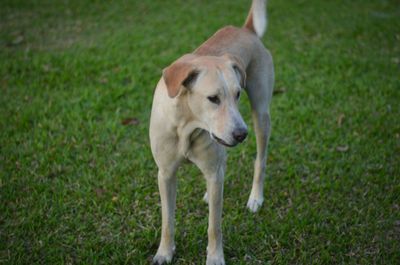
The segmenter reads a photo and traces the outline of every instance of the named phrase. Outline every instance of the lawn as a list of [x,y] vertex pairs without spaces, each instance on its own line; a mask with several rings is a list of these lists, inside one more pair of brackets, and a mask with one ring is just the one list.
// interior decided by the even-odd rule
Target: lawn
[[[160,236],[161,215],[155,165],[149,148],[148,127],[153,90],[164,67],[183,54],[192,51],[219,28],[227,24],[242,26],[251,2],[238,0],[198,1],[159,0],[145,1],[9,1],[3,0],[0,12],[0,264],[148,264],[157,249]],[[400,264],[400,5],[396,0],[378,1],[365,0],[343,1],[278,1],[268,3],[269,25],[263,41],[274,57],[276,81],[271,113],[273,126],[268,158],[264,205],[258,213],[252,214],[245,207],[250,192],[255,152],[254,132],[250,130],[249,137],[243,144],[230,150],[224,189],[223,229],[226,264]],[[204,264],[206,258],[208,207],[201,199],[205,191],[205,182],[198,169],[186,164],[178,173],[176,236],[177,250],[174,264]],[[248,99],[243,95],[240,110],[250,127],[251,123]]]

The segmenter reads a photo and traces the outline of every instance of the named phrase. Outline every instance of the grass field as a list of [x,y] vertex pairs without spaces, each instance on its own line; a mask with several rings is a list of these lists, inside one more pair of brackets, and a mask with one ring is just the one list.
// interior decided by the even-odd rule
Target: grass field
[[[155,166],[149,149],[148,126],[153,91],[163,68],[181,55],[193,50],[224,24],[243,25],[250,1],[176,1],[56,1],[1,1],[0,22],[0,264],[148,264],[158,245],[161,220]],[[268,3],[269,27],[263,41],[274,55],[277,93],[274,97],[271,110],[273,127],[268,159],[265,202],[260,212],[252,215],[245,207],[250,190],[255,150],[254,131],[244,144],[230,150],[225,183],[223,225],[226,264],[400,264],[400,3],[392,0],[317,1],[275,1]],[[173,264],[204,264],[206,256],[208,208],[201,200],[205,190],[204,179],[195,167],[188,165],[179,170],[176,230],[177,253]],[[246,121],[251,124],[248,99],[242,96],[241,111]]]

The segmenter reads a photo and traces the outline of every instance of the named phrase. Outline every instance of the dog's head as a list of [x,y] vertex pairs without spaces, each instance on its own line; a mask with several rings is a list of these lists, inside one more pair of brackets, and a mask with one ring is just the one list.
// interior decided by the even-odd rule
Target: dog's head
[[192,115],[199,123],[202,128],[208,131],[213,138],[221,144],[229,147],[234,146],[245,139],[247,135],[247,127],[240,114],[238,108],[238,103],[242,89],[245,85],[246,74],[243,66],[239,59],[229,55],[224,55],[219,57],[213,56],[200,56],[189,54],[177,60],[163,71],[163,76],[168,92],[169,97],[182,99],[190,110]]

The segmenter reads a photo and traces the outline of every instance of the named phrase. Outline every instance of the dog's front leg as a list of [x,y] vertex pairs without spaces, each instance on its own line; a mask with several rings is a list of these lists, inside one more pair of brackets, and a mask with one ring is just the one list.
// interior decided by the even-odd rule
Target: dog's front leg
[[224,265],[225,263],[224,259],[222,238],[221,221],[222,216],[223,196],[223,185],[224,171],[223,167],[219,167],[221,168],[214,174],[206,175],[207,185],[207,190],[209,202],[209,217],[208,236],[207,259],[207,265]]
[[165,171],[159,170],[158,177],[159,192],[160,192],[162,211],[162,226],[161,239],[159,247],[155,257],[153,259],[153,264],[163,264],[171,262],[175,250],[174,233],[175,207],[176,203],[176,179],[175,172]]

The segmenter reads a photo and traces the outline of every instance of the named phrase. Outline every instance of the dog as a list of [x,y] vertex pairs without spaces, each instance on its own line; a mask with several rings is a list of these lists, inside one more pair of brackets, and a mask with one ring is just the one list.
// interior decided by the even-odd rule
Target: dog
[[272,96],[274,81],[274,71],[272,57],[260,40],[267,26],[266,0],[253,0],[248,16],[242,28],[227,26],[221,29],[193,52],[182,56],[163,70],[162,76],[157,85],[154,95],[151,114],[149,133],[152,153],[158,168],[158,184],[161,201],[162,223],[161,241],[157,252],[153,259],[153,264],[163,264],[171,262],[175,250],[174,225],[176,202],[176,172],[183,160],[193,162],[205,176],[207,189],[204,199],[208,202],[209,210],[207,265],[225,265],[223,249],[221,225],[223,198],[223,184],[226,161],[226,147],[232,147],[244,141],[248,133],[247,127],[238,109],[241,91],[245,89],[250,102],[257,146],[257,154],[254,165],[254,174],[251,192],[247,204],[250,211],[255,212],[260,208],[263,202],[263,190],[266,162],[266,157],[271,125],[269,107]]

